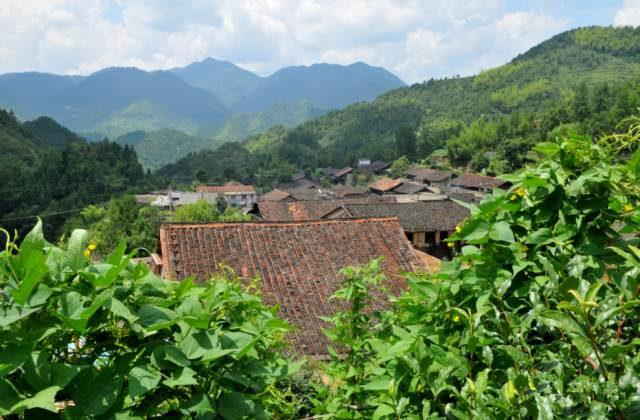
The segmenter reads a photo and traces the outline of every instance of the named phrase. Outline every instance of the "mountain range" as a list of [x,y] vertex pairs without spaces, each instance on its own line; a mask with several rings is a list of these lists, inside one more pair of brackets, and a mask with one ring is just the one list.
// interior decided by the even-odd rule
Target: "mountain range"
[[[636,113],[640,103],[640,28],[586,27],[561,33],[521,54],[508,63],[473,76],[434,79],[384,93],[371,102],[357,103],[308,121],[290,129],[274,128],[246,139],[235,146],[228,145],[212,152],[204,151],[187,157],[162,169],[160,174],[178,179],[193,179],[196,175],[214,181],[222,181],[227,177],[220,165],[209,162],[231,161],[237,156],[253,155],[255,162],[284,162],[294,168],[311,170],[318,167],[353,165],[358,158],[393,160],[405,154],[411,159],[426,159],[435,149],[449,157],[454,166],[497,173],[515,169],[522,163],[527,151],[537,142],[553,141],[559,130],[570,130],[596,136],[611,131],[622,118]],[[251,164],[237,164],[229,172],[240,178],[262,172],[262,178],[281,176],[283,166],[261,165]]]
[[[193,136],[194,142],[210,148],[227,141],[236,141],[279,124],[291,127],[335,109],[361,101],[369,101],[387,91],[405,85],[401,80],[384,69],[361,63],[349,65],[320,64],[284,68],[267,77],[261,77],[229,62],[208,58],[181,68],[175,68],[165,71],[145,71],[135,68],[107,68],[86,76],[71,76],[32,72],[0,74],[0,106],[14,111],[19,118],[26,120],[47,116],[94,141],[106,137],[114,139],[131,132],[140,131],[150,134],[163,129],[171,129],[177,134],[176,143]],[[157,160],[145,155],[140,156],[148,167],[157,167],[181,156],[177,145],[175,150],[169,150]]]

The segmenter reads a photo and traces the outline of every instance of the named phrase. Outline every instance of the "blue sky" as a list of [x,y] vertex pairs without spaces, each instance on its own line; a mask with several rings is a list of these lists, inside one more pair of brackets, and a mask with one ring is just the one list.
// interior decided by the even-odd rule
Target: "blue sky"
[[1,0],[0,5],[0,72],[34,70],[70,74],[87,74],[108,66],[134,66],[149,70],[182,66],[209,56],[234,62],[261,75],[267,75],[284,66],[325,62],[347,64],[358,61],[385,67],[410,83],[436,77],[471,74],[502,64],[540,42],[564,30],[586,25],[640,25],[640,0],[597,1],[559,0],[256,0]]

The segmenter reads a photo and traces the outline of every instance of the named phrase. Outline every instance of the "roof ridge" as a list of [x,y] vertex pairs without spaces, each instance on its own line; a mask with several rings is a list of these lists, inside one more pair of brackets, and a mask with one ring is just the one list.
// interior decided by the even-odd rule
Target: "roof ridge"
[[389,222],[398,221],[398,217],[379,217],[344,219],[328,219],[304,221],[257,221],[235,222],[206,222],[202,223],[184,222],[165,222],[161,223],[160,228],[172,227],[179,228],[215,227],[220,226],[230,227],[235,226],[249,226],[253,225],[268,226],[300,226],[322,224],[358,223]]

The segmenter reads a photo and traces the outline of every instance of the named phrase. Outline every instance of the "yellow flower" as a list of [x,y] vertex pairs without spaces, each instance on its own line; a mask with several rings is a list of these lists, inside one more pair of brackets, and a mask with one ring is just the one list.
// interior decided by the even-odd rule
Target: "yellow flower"
[[455,243],[453,242],[448,242],[447,245],[448,247],[453,248],[455,247]]
[[459,225],[458,224],[455,228],[455,230],[458,234],[459,233],[462,231],[462,227]]
[[517,196],[521,197],[521,198],[526,196],[527,194],[526,190],[522,187],[518,187],[515,192]]
[[91,256],[91,250],[90,252],[87,248],[83,253],[85,257],[88,258]]
[[453,316],[452,319],[455,322],[459,322],[460,320],[459,314],[458,316],[457,314]]
[[96,244],[94,242],[90,242],[87,248],[90,251],[95,251],[96,249]]
[[518,197],[514,194],[512,194],[509,198],[510,201],[515,201],[517,198]]
[[626,213],[632,212],[634,209],[634,207],[630,204],[625,204],[623,208],[623,211]]

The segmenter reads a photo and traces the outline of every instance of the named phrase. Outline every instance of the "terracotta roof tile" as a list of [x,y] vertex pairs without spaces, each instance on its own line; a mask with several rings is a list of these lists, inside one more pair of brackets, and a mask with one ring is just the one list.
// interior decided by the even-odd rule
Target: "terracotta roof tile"
[[262,201],[258,203],[258,209],[260,216],[263,221],[289,222],[296,221],[301,221],[320,220],[326,215],[341,207],[343,205],[349,203],[392,203],[396,202],[395,197],[386,197],[371,194],[365,197],[324,200],[288,201]]
[[402,181],[398,179],[392,179],[385,177],[369,185],[369,188],[379,191],[384,192],[390,191],[402,184]]
[[[340,301],[328,299],[341,285],[340,269],[347,266],[364,264],[383,255],[382,269],[387,277],[386,286],[394,296],[407,287],[400,273],[418,270],[433,270],[438,262],[420,255],[409,245],[397,218],[378,219],[338,220],[297,223],[254,223],[166,224],[161,226],[160,233],[164,278],[180,280],[192,275],[203,281],[220,272],[224,264],[246,279],[260,276],[260,288],[265,302],[270,305],[278,304],[281,315],[295,326],[296,330],[290,337],[295,351],[310,355],[326,355],[327,340],[321,330],[330,326],[318,317],[329,316],[344,307]],[[379,294],[373,305],[376,310],[386,307],[386,298]]]

